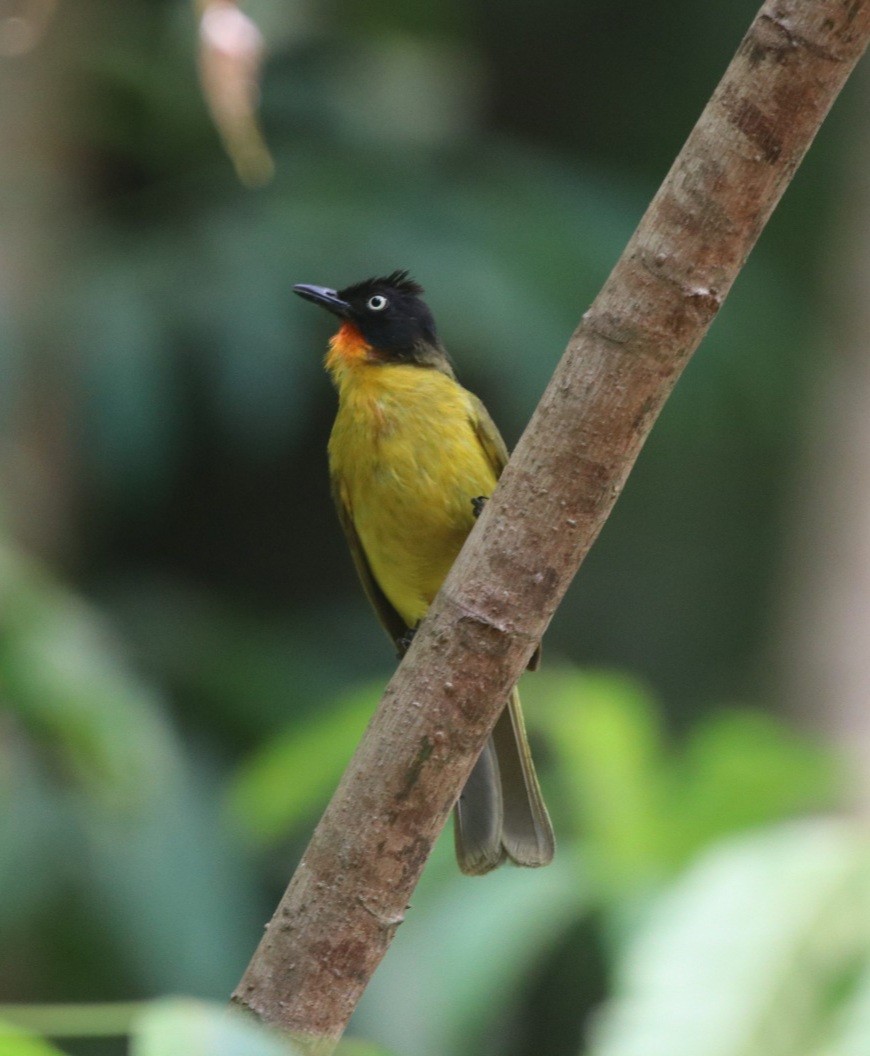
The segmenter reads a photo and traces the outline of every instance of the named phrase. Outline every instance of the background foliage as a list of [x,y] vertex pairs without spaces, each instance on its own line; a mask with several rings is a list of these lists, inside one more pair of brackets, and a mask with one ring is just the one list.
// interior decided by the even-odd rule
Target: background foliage
[[[295,281],[340,285],[402,266],[422,280],[464,382],[483,397],[511,443],[518,436],[582,310],[594,296],[754,14],[754,4],[519,2],[250,0],[269,45],[261,111],[278,174],[257,192],[240,187],[212,129],[196,82],[194,14],[181,0],[60,3],[35,46],[18,55],[9,24],[51,5],[0,6],[0,533],[0,1008],[2,1056],[204,1053],[270,1055],[288,1047],[225,1018],[219,1006],[234,986],[392,667],[392,656],[357,587],[329,501],[324,452],[335,400],[319,365],[328,322],[288,292]],[[524,697],[561,843],[557,863],[539,874],[505,870],[479,882],[460,877],[443,839],[395,943],[356,1016],[351,1055],[442,1056],[859,1056],[870,1049],[869,847],[862,824],[847,817],[850,772],[824,732],[838,701],[818,699],[799,724],[784,700],[791,551],[810,496],[796,487],[811,402],[828,369],[825,341],[860,89],[848,87],[709,336],[668,405],[617,508],[547,636],[545,672],[524,681]],[[192,995],[183,1002],[142,1004],[168,994]]]

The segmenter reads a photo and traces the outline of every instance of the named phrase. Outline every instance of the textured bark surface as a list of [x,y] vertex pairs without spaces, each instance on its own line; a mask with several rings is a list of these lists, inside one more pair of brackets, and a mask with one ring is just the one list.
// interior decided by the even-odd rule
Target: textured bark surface
[[265,1020],[311,1040],[310,1052],[330,1052],[401,921],[420,872],[487,734],[618,496],[637,454],[673,385],[722,303],[751,248],[870,36],[870,0],[777,0],[764,5],[682,151],[600,294],[586,312],[502,478],[371,722],[233,998]]

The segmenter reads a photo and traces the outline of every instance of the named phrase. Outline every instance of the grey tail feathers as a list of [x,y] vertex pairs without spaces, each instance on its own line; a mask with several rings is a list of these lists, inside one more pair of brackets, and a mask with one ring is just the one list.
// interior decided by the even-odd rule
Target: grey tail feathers
[[515,687],[493,731],[472,771],[455,808],[455,841],[457,858],[462,871],[470,875],[481,875],[490,871],[508,859],[521,866],[536,867],[546,865],[552,860],[555,849],[554,833],[542,796],[528,744],[518,692]]

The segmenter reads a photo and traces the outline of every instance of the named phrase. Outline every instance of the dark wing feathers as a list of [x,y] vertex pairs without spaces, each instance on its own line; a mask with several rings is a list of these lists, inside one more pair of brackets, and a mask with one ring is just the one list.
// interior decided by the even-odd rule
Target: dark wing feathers
[[408,630],[406,624],[390,603],[377,583],[371,570],[361,542],[354,526],[351,512],[347,506],[338,481],[332,478],[332,493],[338,515],[346,536],[348,544],[359,578],[380,622],[394,645]]
[[500,476],[508,460],[508,452],[505,444],[495,424],[482,402],[471,393],[472,404],[474,408],[475,416],[472,423],[478,439],[497,478]]
[[[509,454],[506,445],[490,415],[483,404],[477,397],[472,395],[472,401],[475,413],[473,424],[477,437],[497,477],[499,478],[508,460]],[[540,664],[541,654],[540,644],[530,659],[528,665],[528,670],[537,670]]]

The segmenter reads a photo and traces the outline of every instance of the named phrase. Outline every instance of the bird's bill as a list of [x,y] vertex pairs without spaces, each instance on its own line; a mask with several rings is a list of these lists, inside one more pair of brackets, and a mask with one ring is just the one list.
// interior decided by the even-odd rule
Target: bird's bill
[[313,285],[300,284],[293,286],[293,292],[303,298],[321,306],[340,318],[346,319],[350,316],[351,307],[349,303],[341,299],[333,289]]

